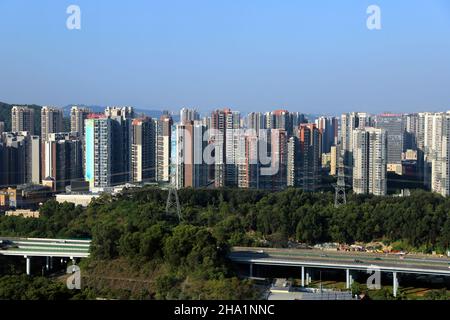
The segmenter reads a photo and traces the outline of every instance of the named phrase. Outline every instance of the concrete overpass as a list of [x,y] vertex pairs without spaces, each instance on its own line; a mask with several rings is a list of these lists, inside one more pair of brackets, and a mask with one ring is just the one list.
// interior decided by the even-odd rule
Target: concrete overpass
[[0,251],[0,255],[7,256],[15,256],[24,257],[26,260],[26,272],[29,276],[31,273],[31,257],[46,257],[47,261],[46,266],[47,270],[52,268],[54,257],[63,258],[70,258],[73,262],[75,258],[87,258],[90,254],[89,252],[91,240],[61,239],[26,238],[22,238],[0,237],[1,244]]
[[302,287],[310,280],[308,272],[305,275],[305,268],[332,269],[338,269],[346,271],[346,287],[349,289],[353,281],[351,271],[378,271],[393,274],[393,292],[396,297],[399,284],[397,275],[400,273],[409,274],[444,276],[450,276],[450,271],[449,267],[450,261],[449,257],[440,257],[416,255],[400,255],[351,252],[333,251],[329,251],[309,249],[278,249],[256,248],[234,247],[229,255],[230,260],[236,263],[249,264],[250,268],[250,276],[253,277],[253,265],[280,266],[297,267],[301,268],[301,275]]

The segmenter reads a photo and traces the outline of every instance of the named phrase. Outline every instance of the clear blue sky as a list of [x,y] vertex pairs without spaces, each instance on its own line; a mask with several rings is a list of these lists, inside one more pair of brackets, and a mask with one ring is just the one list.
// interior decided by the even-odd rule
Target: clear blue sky
[[[343,1],[329,0],[135,0],[123,1],[101,0],[0,0],[0,101],[12,103],[32,103],[62,106],[72,103],[99,105],[131,105],[142,108],[177,110],[183,106],[196,107],[202,111],[227,106],[246,112],[255,110],[264,111],[280,107],[301,112],[331,114],[354,110],[408,112],[422,110],[450,110],[450,0],[347,0]],[[82,12],[82,28],[79,32],[66,30],[66,7],[71,4],[80,5]],[[382,8],[382,31],[369,31],[366,27],[366,9],[372,3]]]

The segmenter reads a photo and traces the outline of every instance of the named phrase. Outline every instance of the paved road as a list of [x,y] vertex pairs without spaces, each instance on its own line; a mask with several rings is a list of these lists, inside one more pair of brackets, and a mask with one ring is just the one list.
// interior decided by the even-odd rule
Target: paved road
[[[387,254],[381,254],[361,252],[353,252],[331,251],[312,249],[281,249],[251,248],[235,247],[230,254],[231,260],[238,262],[250,261],[254,263],[261,263],[270,262],[267,264],[277,264],[274,262],[282,262],[286,265],[299,265],[303,262],[321,265],[339,266],[339,265],[352,267],[356,269],[364,269],[369,266],[373,265],[388,269],[416,269],[427,270],[450,275],[450,270],[449,268],[450,260],[447,256],[442,258],[431,256],[407,255],[401,260],[399,255]],[[257,253],[262,249],[264,253]]]

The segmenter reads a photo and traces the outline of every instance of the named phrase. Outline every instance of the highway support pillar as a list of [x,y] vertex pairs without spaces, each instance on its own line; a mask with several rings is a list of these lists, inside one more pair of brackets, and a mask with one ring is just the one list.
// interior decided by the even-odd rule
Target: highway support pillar
[[27,275],[31,275],[31,258],[27,256],[24,256],[24,257],[26,260],[26,273]]
[[306,286],[307,286],[309,285],[311,281],[311,277],[309,271],[307,271],[306,274]]
[[49,271],[50,267],[50,257],[47,256],[46,259],[46,271]]
[[397,272],[393,272],[393,296],[396,297],[397,297],[398,291],[398,286],[399,284],[397,276]]
[[249,265],[249,273],[251,279],[253,276],[253,265],[251,262]]
[[53,257],[49,257],[49,265],[51,271],[53,268]]
[[350,269],[346,269],[346,289],[350,289],[353,283],[353,277],[352,277]]
[[305,287],[305,268],[303,265],[301,268],[301,286],[304,287]]

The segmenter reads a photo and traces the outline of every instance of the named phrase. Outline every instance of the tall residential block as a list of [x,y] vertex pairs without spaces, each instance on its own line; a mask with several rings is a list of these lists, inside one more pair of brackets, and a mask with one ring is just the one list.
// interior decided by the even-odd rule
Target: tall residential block
[[256,131],[257,134],[261,129],[266,129],[266,125],[265,116],[263,113],[259,112],[252,112],[247,115],[246,120],[246,126],[248,129],[252,129]]
[[70,131],[73,133],[77,133],[80,137],[84,135],[84,126],[85,120],[90,113],[92,112],[89,108],[83,107],[74,106],[71,108],[70,115]]
[[[271,168],[271,174],[267,175],[261,176],[260,180],[265,180],[266,187],[269,185],[271,190],[275,191],[284,190],[287,186],[287,174],[288,152],[288,134],[286,130],[282,129],[271,129],[270,132],[271,141],[270,144]],[[264,171],[261,171],[261,175],[263,175]],[[271,181],[268,185],[266,181]]]
[[82,142],[77,133],[50,133],[47,139],[44,143],[45,153],[45,158],[43,178],[46,180],[52,180],[54,191],[62,192],[65,191],[65,187],[76,181],[80,181],[83,177],[83,169]]
[[428,152],[431,162],[431,190],[444,196],[450,196],[450,161],[449,163],[450,155],[450,113],[438,113],[434,115],[432,138],[432,144],[431,148]]
[[234,152],[227,157],[227,152],[230,150],[234,150],[233,147],[235,137],[232,131],[240,129],[240,113],[227,108],[221,110],[216,110],[211,113],[210,122],[210,130],[209,143],[213,143],[215,147],[215,165],[211,167],[210,178],[214,180],[216,187],[234,186],[237,185],[237,175],[235,154]]
[[9,186],[24,184],[40,184],[40,141],[39,136],[32,135],[28,132],[14,132],[12,133],[2,133],[0,141],[0,185]]
[[159,182],[169,182],[171,175],[171,155],[172,141],[171,141],[173,121],[171,116],[167,114],[161,116],[159,120],[156,121],[156,180]]
[[315,124],[302,124],[296,131],[296,135],[289,139],[288,150],[288,185],[297,187],[307,191],[316,191],[320,186],[320,177],[321,159],[320,146],[322,133]]
[[58,133],[63,131],[63,113],[61,109],[56,108],[52,107],[44,106],[41,110],[41,136],[42,142],[46,141],[50,133]]
[[131,154],[132,178],[132,182],[154,182],[156,178],[156,124],[149,116],[144,118],[136,119],[132,120],[132,150]]
[[353,161],[354,165],[353,170],[353,191],[357,194],[371,194],[379,196],[383,196],[387,194],[387,135],[385,130],[368,127],[364,129],[355,129],[353,132]]
[[353,160],[353,149],[354,145],[353,138],[353,131],[356,129],[363,129],[366,127],[371,127],[373,123],[372,118],[369,114],[365,113],[357,112],[352,112],[350,113],[342,114],[341,119],[340,150],[341,155],[343,159],[345,167],[345,172],[346,176],[350,177],[352,176]]
[[260,188],[260,170],[259,147],[259,142],[258,135],[254,132],[249,132],[248,134],[244,134],[239,136],[238,148],[237,156],[238,154],[238,187],[241,188],[252,189],[256,189]]
[[174,159],[175,165],[175,186],[178,188],[198,188],[205,187],[208,182],[208,166],[203,156],[203,153],[208,143],[204,138],[206,127],[199,121],[193,121],[183,124],[176,125],[176,158]]
[[387,113],[376,116],[376,127],[385,130],[387,134],[388,143],[388,150],[387,157],[388,169],[390,165],[392,167],[392,171],[396,171],[394,166],[396,165],[401,167],[401,156],[404,150],[405,129],[405,125],[404,116],[401,114],[396,114]]
[[114,171],[113,154],[114,149],[113,144],[113,120],[106,116],[99,114],[90,114],[85,121],[85,160],[85,180],[89,182],[91,190],[95,188],[105,188],[113,185],[112,176]]
[[132,121],[134,117],[134,109],[131,107],[107,107],[104,112],[105,116],[112,120],[111,127],[112,133],[111,138],[114,151],[112,154],[112,163],[113,163],[111,175],[112,175],[111,180],[112,185],[120,185],[132,181],[131,154],[132,132]]
[[85,180],[90,183],[90,188],[106,188],[126,183],[131,181],[132,172],[131,167],[131,148],[132,134],[131,117],[133,113],[131,108],[107,108],[104,114],[90,114],[85,121]]
[[200,116],[198,112],[195,109],[183,108],[180,111],[180,123],[182,124],[191,123],[189,122],[200,120]]
[[28,131],[32,136],[35,132],[34,117],[34,109],[26,107],[14,106],[11,110],[11,120],[12,132],[21,132]]
[[338,119],[334,117],[319,117],[315,122],[317,127],[321,132],[322,135],[321,140],[321,154],[326,153],[330,153],[331,147],[337,144],[338,134]]

